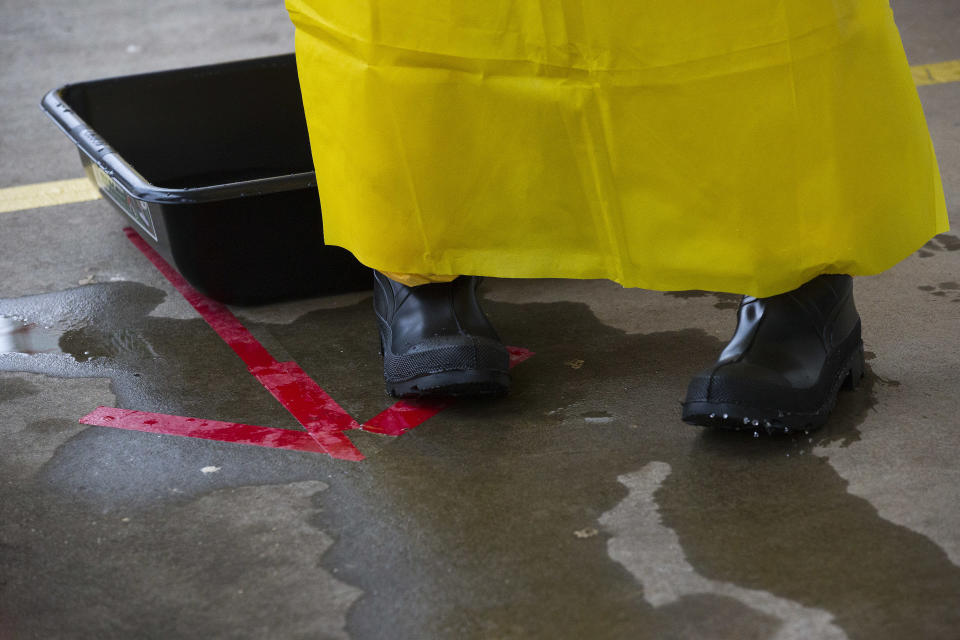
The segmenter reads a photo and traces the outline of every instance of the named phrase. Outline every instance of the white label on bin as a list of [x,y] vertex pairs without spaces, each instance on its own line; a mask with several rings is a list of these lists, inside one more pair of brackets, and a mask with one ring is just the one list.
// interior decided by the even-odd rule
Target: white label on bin
[[134,223],[154,240],[159,241],[158,236],[149,209],[148,203],[133,198],[124,191],[108,176],[97,166],[90,164],[94,179],[100,190],[114,202]]

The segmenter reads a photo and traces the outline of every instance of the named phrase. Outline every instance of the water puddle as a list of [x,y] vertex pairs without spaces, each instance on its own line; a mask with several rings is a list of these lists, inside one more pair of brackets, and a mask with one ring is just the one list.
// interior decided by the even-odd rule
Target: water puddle
[[77,362],[86,362],[98,357],[111,357],[128,339],[119,333],[108,336],[91,336],[82,329],[66,328],[39,324],[13,316],[0,316],[0,354],[16,353],[28,355],[49,354],[63,354],[72,356]]
[[0,316],[0,353],[21,353],[30,355],[48,353],[63,353],[59,345],[60,339],[64,332],[55,328],[43,326],[13,317]]

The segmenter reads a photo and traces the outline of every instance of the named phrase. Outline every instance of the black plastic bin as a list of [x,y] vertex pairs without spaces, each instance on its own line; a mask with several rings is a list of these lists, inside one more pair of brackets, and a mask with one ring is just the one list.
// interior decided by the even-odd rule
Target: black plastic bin
[[320,210],[294,56],[288,55],[70,84],[47,93],[41,107],[77,145],[84,168],[106,198],[133,222],[138,233],[171,262],[193,286],[218,301],[236,304],[253,304],[370,288],[371,273],[342,248],[324,245]]

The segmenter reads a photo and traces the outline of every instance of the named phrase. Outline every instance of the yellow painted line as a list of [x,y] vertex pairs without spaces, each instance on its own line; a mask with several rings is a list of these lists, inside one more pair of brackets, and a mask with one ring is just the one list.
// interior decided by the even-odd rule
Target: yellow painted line
[[960,81],[960,60],[955,60],[932,64],[911,66],[911,71],[917,86],[921,86],[956,82]]
[[47,182],[0,189],[0,213],[10,212],[87,201],[94,200],[100,197],[98,189],[86,178],[72,179]]

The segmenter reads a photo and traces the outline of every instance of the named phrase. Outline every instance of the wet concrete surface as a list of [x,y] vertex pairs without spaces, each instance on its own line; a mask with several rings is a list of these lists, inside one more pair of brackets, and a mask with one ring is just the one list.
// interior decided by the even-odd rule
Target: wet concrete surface
[[[459,402],[399,438],[351,432],[366,460],[351,463],[316,454],[86,426],[77,419],[101,405],[291,429],[299,424],[247,371],[245,365],[122,235],[123,220],[102,200],[0,215],[0,477],[0,638],[142,637],[149,638],[955,638],[960,627],[960,486],[958,412],[960,233],[943,233],[893,270],[855,284],[868,354],[868,375],[858,391],[843,393],[830,423],[818,432],[775,436],[703,431],[679,422],[680,404],[689,377],[714,358],[732,331],[737,297],[713,292],[632,292],[607,282],[491,280],[483,286],[488,310],[506,342],[537,353],[515,369],[512,394],[493,402]],[[282,5],[260,2],[162,3],[147,12],[156,19],[145,29],[135,11],[42,2],[35,11],[4,6],[0,46],[20,61],[0,90],[17,115],[1,126],[0,187],[81,175],[74,150],[34,106],[44,91],[67,81],[282,52],[293,47]],[[367,420],[394,403],[384,395],[369,293],[232,310],[277,360],[294,360],[354,417]],[[960,45],[944,39],[960,26],[951,1],[897,1],[908,53],[918,64],[960,58]],[[952,209],[960,187],[960,83],[921,88]]]

